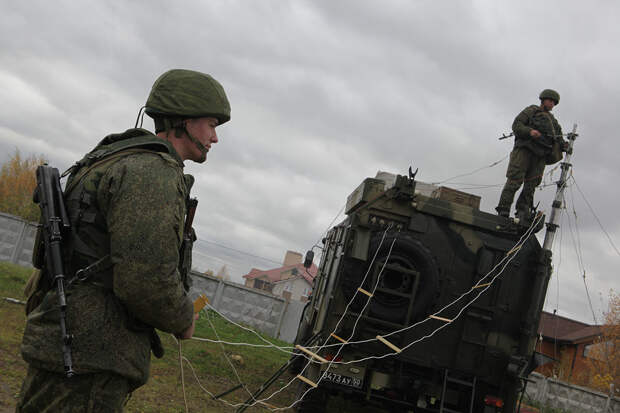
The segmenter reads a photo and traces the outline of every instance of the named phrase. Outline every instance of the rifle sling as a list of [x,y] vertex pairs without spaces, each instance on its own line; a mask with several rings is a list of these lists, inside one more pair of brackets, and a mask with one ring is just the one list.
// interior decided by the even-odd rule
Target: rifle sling
[[75,276],[71,279],[70,284],[75,282],[82,283],[86,282],[103,287],[107,289],[112,289],[112,277],[98,277],[92,278],[94,275],[103,273],[108,269],[112,268],[113,264],[111,256],[108,254],[82,269],[76,271]]

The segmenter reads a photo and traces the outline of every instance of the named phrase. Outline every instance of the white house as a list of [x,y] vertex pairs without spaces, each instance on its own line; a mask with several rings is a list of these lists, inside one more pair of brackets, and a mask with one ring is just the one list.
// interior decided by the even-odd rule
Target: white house
[[307,269],[303,266],[301,254],[293,251],[287,251],[284,258],[283,266],[268,270],[261,270],[254,268],[247,274],[242,277],[245,278],[245,286],[267,291],[277,296],[281,296],[289,301],[306,301],[311,294],[314,278],[317,272],[317,267],[313,264]]

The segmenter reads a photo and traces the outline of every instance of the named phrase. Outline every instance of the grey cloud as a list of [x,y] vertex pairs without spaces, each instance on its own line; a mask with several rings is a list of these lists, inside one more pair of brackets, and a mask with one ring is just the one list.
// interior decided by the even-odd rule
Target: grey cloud
[[[181,67],[207,71],[223,83],[232,103],[232,121],[217,130],[220,136],[205,165],[188,165],[188,171],[197,175],[195,194],[201,199],[196,223],[202,239],[279,261],[287,249],[305,250],[313,245],[358,183],[380,169],[404,174],[409,165],[420,168],[419,180],[438,181],[484,167],[508,155],[511,140],[497,141],[501,133],[508,132],[515,114],[535,101],[541,88],[558,88],[563,100],[554,111],[566,132],[579,123],[574,160],[574,176],[609,233],[620,243],[620,231],[616,211],[620,196],[614,185],[620,180],[615,147],[617,109],[620,104],[620,87],[617,82],[620,57],[615,51],[620,29],[615,20],[620,7],[613,2],[529,1],[501,5],[491,1],[444,3],[396,1],[378,3],[367,1],[320,1],[278,2],[210,1],[192,5],[163,2],[26,2],[5,4],[0,19],[0,103],[0,162],[17,147],[26,153],[44,154],[61,168],[66,168],[105,135],[131,127],[155,77],[168,68]],[[618,286],[614,272],[618,260],[580,194],[574,193],[585,265],[591,273],[592,295]],[[563,250],[560,292],[560,310],[587,321],[590,316],[578,269],[566,222],[561,229]],[[446,184],[482,195],[482,210],[493,210],[504,180],[506,162]],[[254,266],[267,267],[271,262],[250,257],[207,242],[201,245],[201,264],[216,270],[226,261],[234,279]],[[536,195],[547,211],[555,188],[551,185]]]

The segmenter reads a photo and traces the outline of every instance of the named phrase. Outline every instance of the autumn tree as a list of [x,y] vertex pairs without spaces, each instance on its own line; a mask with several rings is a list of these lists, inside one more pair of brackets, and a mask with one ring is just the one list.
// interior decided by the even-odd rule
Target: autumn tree
[[225,265],[223,265],[217,273],[215,277],[224,281],[230,281],[230,277],[228,273],[227,266]]
[[620,294],[612,289],[609,294],[609,306],[608,311],[603,313],[604,318],[604,322],[601,328],[601,334],[595,343],[589,346],[587,357],[587,361],[589,373],[589,379],[587,385],[600,391],[605,393],[609,392],[611,383],[616,390],[616,395],[620,394]]
[[33,192],[36,186],[36,176],[35,174],[37,166],[47,162],[42,156],[31,156],[23,159],[18,149],[16,149],[13,155],[7,162],[3,163],[0,172],[0,211],[17,216],[29,221],[39,221],[39,207],[32,201]]

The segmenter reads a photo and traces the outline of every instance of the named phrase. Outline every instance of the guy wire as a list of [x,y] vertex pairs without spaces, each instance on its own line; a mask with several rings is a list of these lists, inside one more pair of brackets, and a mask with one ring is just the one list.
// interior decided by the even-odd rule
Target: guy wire
[[[468,306],[472,304],[483,293],[492,285],[490,285],[480,291],[473,300],[466,305],[457,315],[452,321],[451,323],[445,324],[441,326],[432,333],[417,340],[407,345],[403,350],[420,341],[433,335],[438,331],[442,329],[456,320]],[[539,216],[532,224],[530,227],[517,243],[516,246],[522,244],[532,233],[533,228],[535,227],[543,216]],[[384,358],[395,354],[393,353],[389,353],[382,356],[375,356],[363,359],[346,362],[336,362],[339,364],[348,364],[354,362],[358,362],[366,360],[370,358]],[[496,274],[490,284],[501,275],[509,263],[517,254],[512,254],[508,260],[502,268],[500,272]],[[293,382],[291,381],[281,389],[274,393],[266,399],[257,400],[256,402],[260,402],[268,400],[276,394],[280,392],[290,385]],[[497,267],[501,265],[504,260],[509,257],[504,257],[504,259],[497,264],[483,279],[489,276]],[[464,294],[455,301],[456,302],[466,294]],[[239,406],[243,404],[235,404],[234,407]],[[404,329],[410,328],[416,325],[412,325]],[[321,348],[328,347],[326,345],[319,347]],[[336,344],[341,346],[342,349],[343,345],[340,344]],[[443,309],[439,311],[436,313],[440,313]],[[452,303],[447,306],[443,308],[445,309]],[[249,406],[257,404],[253,403]],[[396,334],[394,332],[389,334]],[[334,359],[331,361],[334,362]],[[259,336],[261,339],[263,338]]]

